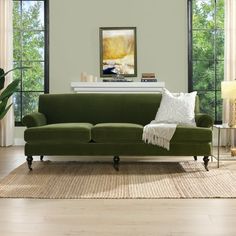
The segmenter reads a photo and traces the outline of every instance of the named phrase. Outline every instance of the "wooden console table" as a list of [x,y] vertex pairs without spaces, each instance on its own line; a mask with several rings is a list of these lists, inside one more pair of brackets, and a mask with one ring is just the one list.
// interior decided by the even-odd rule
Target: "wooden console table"
[[147,93],[152,92],[150,93],[156,92],[160,92],[165,86],[165,82],[71,82],[71,87],[74,92],[79,93]]

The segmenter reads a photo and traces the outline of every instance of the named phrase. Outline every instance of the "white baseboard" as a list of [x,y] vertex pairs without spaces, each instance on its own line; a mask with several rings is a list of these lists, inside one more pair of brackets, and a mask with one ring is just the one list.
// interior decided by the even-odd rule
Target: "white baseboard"
[[21,146],[25,145],[25,143],[24,139],[19,138],[15,138],[14,141],[14,146]]

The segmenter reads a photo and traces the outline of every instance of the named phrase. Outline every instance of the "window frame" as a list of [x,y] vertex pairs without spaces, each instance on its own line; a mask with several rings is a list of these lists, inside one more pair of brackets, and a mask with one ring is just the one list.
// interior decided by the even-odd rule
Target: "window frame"
[[[44,30],[42,30],[44,33],[44,57],[42,61],[44,64],[44,94],[50,93],[49,92],[49,0],[13,0],[13,2],[23,2],[30,1],[34,2],[43,1],[44,3]],[[40,92],[38,91],[23,91],[22,86],[21,84],[21,89],[18,91],[21,95],[20,110],[21,108],[21,121],[15,121],[15,126],[24,126],[22,122],[23,105],[22,101],[23,93],[27,93]],[[22,82],[22,69],[21,71],[21,75],[20,79]]]
[[[194,88],[193,79],[193,29],[192,25],[193,21],[193,10],[192,6],[193,0],[187,0],[187,13],[188,41],[188,91],[190,92],[194,91],[193,86]],[[217,93],[221,91],[222,90],[217,89],[217,73],[216,66],[217,62],[225,61],[216,58],[216,49],[215,44],[214,47],[214,58],[212,59],[208,59],[209,62],[210,60],[214,61],[214,89],[210,90],[197,90],[195,91],[208,92],[214,92],[215,111],[214,112],[214,123],[217,124],[221,124],[223,120],[215,120],[217,119],[217,115],[219,111],[217,103]],[[212,28],[211,30],[215,32],[218,32],[223,29],[220,29],[216,27]],[[216,15],[216,0],[214,0],[215,2],[215,6],[214,10]],[[207,61],[206,59],[201,60],[197,59],[196,61]],[[216,43],[216,38],[214,38],[214,44]],[[216,17],[214,20],[216,25]],[[200,30],[204,30],[206,29],[197,29]],[[210,29],[205,30],[207,31]]]

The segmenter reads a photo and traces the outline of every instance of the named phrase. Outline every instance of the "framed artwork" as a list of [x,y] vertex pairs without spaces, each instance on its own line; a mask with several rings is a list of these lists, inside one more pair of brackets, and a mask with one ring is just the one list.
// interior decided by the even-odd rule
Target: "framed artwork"
[[122,75],[125,77],[137,77],[137,56],[136,27],[101,27],[100,30],[100,77],[112,77],[115,75]]

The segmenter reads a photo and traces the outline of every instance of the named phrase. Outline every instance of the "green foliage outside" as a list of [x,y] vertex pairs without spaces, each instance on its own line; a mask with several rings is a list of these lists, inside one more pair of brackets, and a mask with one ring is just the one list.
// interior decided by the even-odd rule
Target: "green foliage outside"
[[193,13],[192,18],[192,40],[193,82],[193,90],[198,91],[201,103],[201,110],[211,115],[217,121],[222,121],[222,102],[220,90],[221,82],[224,78],[224,0],[192,0],[192,7]]
[[36,110],[38,106],[38,95],[44,92],[44,23],[43,19],[44,1],[14,1],[13,12],[14,17],[13,20],[14,36],[13,40],[14,46],[13,54],[14,60],[14,67],[18,67],[27,66],[32,68],[30,70],[22,71],[14,71],[13,80],[20,79],[20,83],[18,87],[18,91],[14,95],[14,99],[15,121],[21,122],[22,117],[26,114],[30,113]]

